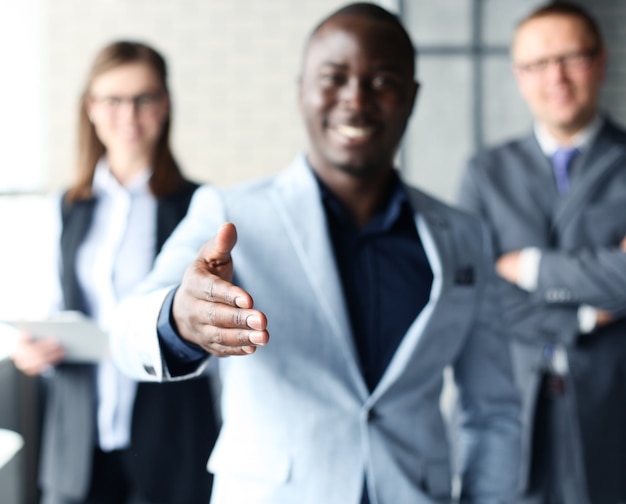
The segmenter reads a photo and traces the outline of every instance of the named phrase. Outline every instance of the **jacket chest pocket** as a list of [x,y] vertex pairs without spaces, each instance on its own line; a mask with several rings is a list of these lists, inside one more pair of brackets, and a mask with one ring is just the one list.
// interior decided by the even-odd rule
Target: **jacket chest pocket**
[[476,304],[480,297],[480,290],[473,284],[455,285],[445,289],[445,293],[439,299],[437,308],[431,318],[432,325],[436,325],[438,340],[441,344],[444,338],[448,338],[451,345],[458,344],[462,339],[459,334],[466,332],[468,328],[472,326],[471,321],[476,315]]

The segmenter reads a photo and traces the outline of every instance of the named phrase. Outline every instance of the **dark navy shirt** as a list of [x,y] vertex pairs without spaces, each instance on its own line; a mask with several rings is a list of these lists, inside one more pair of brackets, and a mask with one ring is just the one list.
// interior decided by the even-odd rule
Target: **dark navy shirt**
[[318,180],[334,249],[337,268],[340,274],[351,322],[355,344],[360,357],[362,372],[369,389],[373,390],[380,379],[407,330],[428,301],[432,284],[433,275],[415,225],[415,217],[404,188],[396,175],[392,189],[370,222],[362,229],[357,228],[349,214],[325,185]]
[[[404,188],[396,175],[392,189],[378,211],[364,229],[358,229],[350,216],[326,186],[318,178],[332,242],[349,313],[355,344],[358,351],[365,380],[371,391],[376,386],[399,344],[407,330],[429,299],[433,276],[415,225],[414,212],[410,205]],[[166,362],[173,375],[181,374],[194,367],[195,363],[207,355],[202,349],[181,339],[174,327],[171,312],[174,290],[165,300],[158,322],[158,331]]]

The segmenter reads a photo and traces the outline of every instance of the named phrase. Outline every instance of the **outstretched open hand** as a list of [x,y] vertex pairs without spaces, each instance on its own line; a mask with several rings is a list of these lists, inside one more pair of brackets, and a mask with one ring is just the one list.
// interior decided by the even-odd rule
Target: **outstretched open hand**
[[237,242],[237,232],[233,223],[225,223],[218,231],[215,237],[204,245],[200,251],[196,260],[189,266],[175,295],[172,309],[174,322],[181,337],[200,346],[213,355],[219,356],[242,355],[254,353],[257,347],[267,344],[269,340],[266,316],[260,311],[253,309],[254,301],[248,292],[232,284],[233,264],[231,252]]

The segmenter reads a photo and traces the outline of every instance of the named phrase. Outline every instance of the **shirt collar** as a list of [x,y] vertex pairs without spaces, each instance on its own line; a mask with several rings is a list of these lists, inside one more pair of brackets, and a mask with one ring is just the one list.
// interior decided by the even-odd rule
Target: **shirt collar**
[[[592,121],[584,128],[574,136],[570,146],[575,147],[580,151],[583,151],[589,147],[604,124],[604,120],[600,115],[596,115]],[[542,151],[547,157],[551,157],[559,147],[563,147],[557,141],[547,130],[542,124],[536,122],[534,128],[534,133]]]
[[118,193],[122,192],[130,194],[141,194],[150,193],[149,181],[152,175],[152,170],[146,170],[139,174],[131,181],[127,185],[122,185],[111,172],[110,165],[104,156],[97,162],[92,183],[94,195],[100,195]]
[[[404,187],[395,169],[393,175],[392,188],[389,196],[382,207],[377,211],[363,231],[387,231],[398,220],[403,211],[410,210],[410,206],[408,196]],[[317,175],[314,170],[311,169],[314,176],[319,186],[322,200],[327,211],[330,211],[345,224],[354,225],[345,208],[331,190]]]

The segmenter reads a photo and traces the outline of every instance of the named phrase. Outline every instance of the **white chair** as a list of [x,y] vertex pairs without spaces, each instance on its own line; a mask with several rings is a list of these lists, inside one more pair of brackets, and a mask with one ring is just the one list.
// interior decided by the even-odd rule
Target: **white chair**
[[22,504],[21,483],[21,476],[22,472],[20,452],[23,445],[23,441],[22,436],[12,431],[4,429],[0,429],[0,496],[2,496],[2,502],[8,504]]

